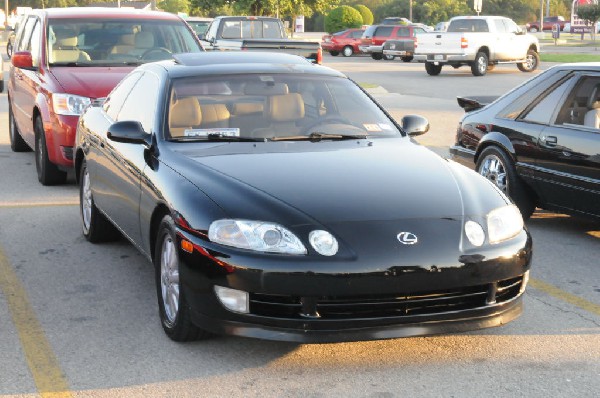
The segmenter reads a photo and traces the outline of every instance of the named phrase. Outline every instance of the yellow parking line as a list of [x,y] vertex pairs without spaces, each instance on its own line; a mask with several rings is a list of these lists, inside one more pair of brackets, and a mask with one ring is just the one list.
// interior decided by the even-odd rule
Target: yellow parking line
[[75,206],[79,205],[79,200],[65,200],[63,201],[36,202],[0,202],[0,208],[22,208],[43,207],[47,207],[70,206]]
[[578,307],[593,314],[600,316],[600,306],[575,295],[566,292],[557,287],[537,279],[529,279],[529,286],[530,286],[547,294],[561,300]]
[[0,249],[0,291],[6,299],[15,326],[17,330],[28,365],[38,391],[42,398],[69,398],[73,396],[55,355],[36,316],[35,312],[30,304],[25,290],[1,248]]

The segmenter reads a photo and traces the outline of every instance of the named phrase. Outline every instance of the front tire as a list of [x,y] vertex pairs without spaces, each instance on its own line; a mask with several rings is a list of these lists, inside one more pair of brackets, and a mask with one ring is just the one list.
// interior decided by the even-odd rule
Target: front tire
[[11,150],[14,152],[26,152],[31,151],[30,147],[29,147],[20,134],[16,125],[14,118],[14,114],[13,114],[11,105],[9,100],[8,109],[9,116],[9,134]]
[[431,76],[435,76],[439,75],[442,69],[442,65],[436,65],[430,62],[425,62],[425,69],[427,73]]
[[330,51],[330,55],[334,56],[338,56],[339,54],[339,52],[337,51]]
[[535,50],[531,49],[527,52],[526,58],[526,62],[517,64],[518,69],[523,72],[531,72],[537,69],[539,65],[540,61],[539,55]]
[[156,241],[155,256],[154,255],[155,275],[160,317],[162,326],[166,334],[173,340],[179,342],[190,341],[211,336],[208,332],[200,329],[192,323],[190,309],[181,286],[179,260],[174,221],[168,214],[161,221]]
[[120,236],[120,234],[114,225],[99,211],[95,205],[92,194],[90,177],[85,159],[81,165],[80,174],[80,184],[79,188],[80,198],[80,213],[84,237],[89,241],[93,243],[103,242],[117,240]]
[[371,53],[371,55],[372,59],[377,60],[381,60],[383,58],[383,54],[381,53]]
[[475,57],[474,61],[471,65],[471,70],[473,75],[476,76],[483,76],[486,74],[488,66],[488,56],[483,52],[478,52]]
[[352,47],[350,46],[345,46],[342,51],[342,53],[344,57],[348,57],[352,56],[354,52]]
[[54,164],[49,159],[44,130],[41,118],[37,116],[34,123],[35,139],[35,148],[36,168],[39,182],[43,185],[48,186],[62,184],[66,183],[67,173],[62,171]]
[[535,209],[535,202],[529,187],[525,184],[517,174],[513,160],[502,150],[495,146],[489,146],[482,151],[476,164],[476,171],[489,180],[498,188],[513,200],[521,212],[523,219],[527,219],[531,216]]
[[407,63],[412,61],[414,57],[412,56],[403,56],[405,57],[401,57],[401,59],[402,61]]

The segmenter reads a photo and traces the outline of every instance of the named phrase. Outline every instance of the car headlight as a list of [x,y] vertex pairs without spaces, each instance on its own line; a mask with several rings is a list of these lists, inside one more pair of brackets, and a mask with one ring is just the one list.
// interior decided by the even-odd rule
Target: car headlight
[[307,250],[299,239],[290,231],[280,225],[272,223],[257,221],[243,220],[223,219],[212,222],[209,228],[209,239],[213,242],[229,246],[257,251],[266,252],[292,254],[306,254]]
[[495,244],[509,239],[519,234],[522,230],[524,226],[523,219],[519,210],[515,205],[508,205],[491,211],[486,217],[489,240],[489,244]]
[[90,98],[81,96],[61,93],[52,94],[52,105],[55,113],[61,115],[72,115],[79,116],[83,111],[91,102]]

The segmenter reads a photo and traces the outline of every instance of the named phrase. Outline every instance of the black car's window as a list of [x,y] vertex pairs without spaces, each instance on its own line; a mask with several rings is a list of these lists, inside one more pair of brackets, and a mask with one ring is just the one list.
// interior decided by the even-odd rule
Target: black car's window
[[580,79],[576,83],[561,107],[556,120],[556,125],[573,125],[579,128],[583,126],[595,129],[600,129],[600,76],[595,75],[593,76],[584,76]]
[[215,135],[237,138],[260,139],[287,139],[294,137],[305,139],[313,134],[335,136],[339,138],[396,136],[401,134],[393,121],[354,83],[346,78],[330,76],[295,74],[249,74],[182,78],[174,80],[170,96],[168,116],[168,129],[172,139],[200,139]]
[[85,19],[50,19],[47,31],[48,39],[48,61],[51,66],[62,66],[85,65],[99,66],[114,65],[134,65],[164,59],[171,59],[173,54],[203,51],[194,34],[183,21],[178,20],[132,19],[113,19],[87,18]]
[[[546,73],[543,79],[536,77],[528,81],[522,85],[514,89],[512,93],[504,97],[503,99],[507,104],[497,115],[498,118],[509,119],[515,119],[521,115],[532,103],[535,104],[537,100],[544,97],[546,92],[549,90],[565,77],[568,72],[560,71],[553,74]],[[524,93],[517,97],[517,93]]]
[[159,78],[150,72],[145,72],[135,84],[128,96],[132,100],[126,100],[118,114],[116,120],[121,121],[134,120],[140,122],[147,133],[152,132],[154,124],[154,119],[156,112],[149,111],[157,108]]
[[113,120],[117,120],[117,116],[133,87],[142,75],[138,72],[133,72],[125,77],[115,88],[110,94],[104,103],[103,108],[104,112]]
[[555,88],[550,92],[533,107],[523,118],[524,121],[542,124],[551,124],[555,116],[554,112],[561,99],[565,94],[568,84],[564,83]]

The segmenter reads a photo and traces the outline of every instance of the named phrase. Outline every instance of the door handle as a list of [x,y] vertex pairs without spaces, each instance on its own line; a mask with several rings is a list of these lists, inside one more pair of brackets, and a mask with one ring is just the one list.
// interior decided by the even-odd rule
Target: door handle
[[558,141],[556,136],[545,136],[547,137],[542,137],[542,139],[547,147],[554,147],[556,146]]

